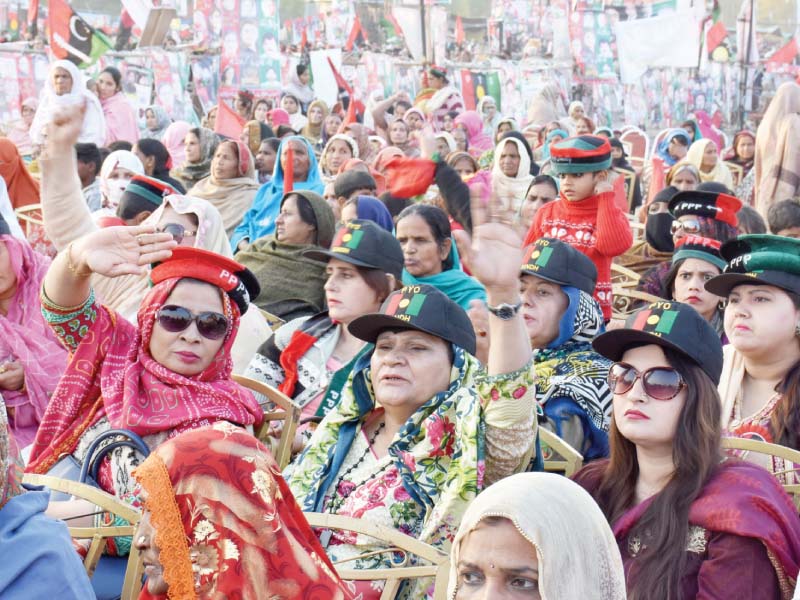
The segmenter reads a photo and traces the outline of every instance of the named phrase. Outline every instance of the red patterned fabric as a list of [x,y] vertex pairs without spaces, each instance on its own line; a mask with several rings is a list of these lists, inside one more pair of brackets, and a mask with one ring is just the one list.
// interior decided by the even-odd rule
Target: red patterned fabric
[[156,284],[145,297],[138,312],[138,329],[108,308],[96,306],[97,318],[82,338],[50,403],[40,426],[32,451],[28,471],[45,474],[63,452],[72,452],[85,429],[106,415],[112,427],[129,429],[142,436],[167,431],[174,434],[222,420],[241,425],[258,424],[263,420],[263,413],[253,395],[231,379],[232,366],[231,349],[240,319],[239,311],[226,294],[221,294],[225,315],[231,324],[221,349],[210,366],[200,374],[188,377],[177,374],[154,360],[148,351],[156,313],[165,303],[180,279],[172,278]]
[[304,600],[340,600],[353,597],[338,576],[292,495],[269,451],[252,436],[235,427],[221,424],[184,433],[162,444],[133,474],[146,494],[145,507],[149,511],[165,580],[169,588],[166,596],[153,596],[144,590],[139,599],[214,599],[218,598]]

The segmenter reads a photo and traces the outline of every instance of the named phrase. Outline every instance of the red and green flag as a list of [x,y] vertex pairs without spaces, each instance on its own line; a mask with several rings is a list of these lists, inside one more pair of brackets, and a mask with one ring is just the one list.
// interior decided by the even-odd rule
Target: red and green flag
[[111,42],[103,33],[94,29],[73,10],[65,0],[51,0],[49,4],[48,21],[50,48],[56,58],[68,60],[74,63],[79,67],[84,68],[93,64],[106,52],[111,49]]

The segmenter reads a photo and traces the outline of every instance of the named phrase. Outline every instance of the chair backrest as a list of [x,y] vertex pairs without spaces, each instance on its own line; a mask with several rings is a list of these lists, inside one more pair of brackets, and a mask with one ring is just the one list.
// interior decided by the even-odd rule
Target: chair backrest
[[17,218],[20,222],[24,224],[26,237],[29,233],[33,226],[43,226],[44,222],[43,220],[41,204],[37,203],[23,206],[18,208],[14,211]]
[[724,437],[721,444],[726,453],[739,458],[743,458],[742,453],[752,452],[781,459],[786,463],[786,468],[774,473],[787,493],[791,496],[796,506],[800,507],[800,458],[800,451],[784,446],[750,438]]
[[611,276],[612,286],[616,286],[620,288],[631,288],[635,289],[639,284],[641,277],[638,273],[628,268],[618,264],[612,263],[610,268],[611,272]]
[[[141,513],[130,505],[98,488],[74,481],[46,475],[41,475],[26,473],[23,479],[24,483],[39,486],[45,486],[53,490],[65,493],[92,503],[103,510],[128,521],[130,525],[122,526],[72,527],[67,523],[70,535],[74,538],[91,540],[88,552],[84,560],[84,566],[90,578],[92,577],[109,538],[134,535]],[[133,600],[140,595],[143,567],[138,550],[133,544],[129,553],[121,597],[122,600]]]
[[[294,437],[300,419],[301,409],[287,396],[275,388],[266,384],[241,375],[234,374],[232,378],[239,384],[248,389],[263,396],[277,408],[265,410],[263,423],[255,433],[256,437],[272,449],[274,457],[281,471],[290,462]],[[273,438],[270,434],[270,427],[279,420],[282,424],[279,441],[277,447],[273,447]]]
[[[403,563],[389,568],[369,569],[344,569],[337,566],[358,559],[355,557],[334,563],[341,578],[347,581],[378,581],[385,580],[385,586],[381,595],[381,600],[393,600],[403,580],[426,578],[434,578],[434,587],[433,600],[444,600],[446,596],[450,564],[449,555],[442,551],[391,528],[367,520],[325,513],[308,512],[304,514],[311,527],[354,532],[372,537],[385,544],[388,548],[377,553],[401,553],[405,555]],[[428,564],[408,566],[410,555],[414,555]]]
[[645,132],[635,128],[626,131],[622,133],[620,138],[621,142],[630,144],[631,151],[629,161],[637,173],[641,173],[645,163],[645,161],[648,156],[650,145],[649,139]]
[[280,328],[285,322],[284,320],[263,309],[260,309],[261,314],[265,319],[269,327],[273,332]]
[[655,302],[662,301],[665,299],[628,287],[617,286],[612,283],[612,319],[625,319],[631,314],[643,306]]
[[653,140],[652,147],[651,145],[650,157],[655,152],[661,142],[664,140],[670,129],[666,128],[658,132]]
[[583,455],[565,441],[552,432],[542,427],[538,428],[539,439],[544,461],[544,471],[562,473],[567,477],[571,477],[582,467],[583,461]]

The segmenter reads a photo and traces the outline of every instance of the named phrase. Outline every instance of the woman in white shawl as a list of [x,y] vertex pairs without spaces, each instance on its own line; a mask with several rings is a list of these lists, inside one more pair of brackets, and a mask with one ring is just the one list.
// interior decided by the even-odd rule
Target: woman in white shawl
[[93,143],[100,147],[104,146],[106,134],[105,118],[98,97],[85,88],[85,80],[76,66],[72,62],[65,60],[60,60],[51,64],[45,86],[40,97],[39,107],[31,125],[30,134],[33,143],[39,146],[43,144],[45,133],[45,126],[50,122],[54,109],[58,106],[85,103],[85,111],[81,131],[77,142],[82,143]]
[[516,212],[524,200],[533,177],[530,173],[531,167],[531,160],[527,150],[521,141],[512,136],[501,141],[495,148],[493,165],[491,174],[492,188],[492,194],[502,201],[512,200],[513,207]]
[[451,562],[447,596],[449,600],[497,597],[500,591],[509,589],[528,597],[550,600],[573,599],[624,600],[626,596],[623,566],[616,540],[601,510],[588,493],[575,483],[563,476],[549,473],[520,473],[498,481],[476,497],[467,508],[451,548]]
[[484,125],[484,133],[494,139],[496,130],[502,118],[497,108],[496,100],[491,95],[485,95],[479,101],[476,109],[483,119]]

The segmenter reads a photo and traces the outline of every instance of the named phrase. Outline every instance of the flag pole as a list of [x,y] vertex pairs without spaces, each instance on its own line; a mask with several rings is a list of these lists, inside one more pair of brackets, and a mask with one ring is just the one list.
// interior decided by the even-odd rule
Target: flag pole
[[[744,129],[745,117],[745,111],[749,74],[749,66],[752,47],[752,42],[755,36],[753,28],[753,23],[755,0],[750,0],[748,21],[744,30],[747,34],[746,47],[746,53],[742,61],[742,80],[740,84],[740,101],[739,130]],[[742,0],[746,2],[749,0]]]

